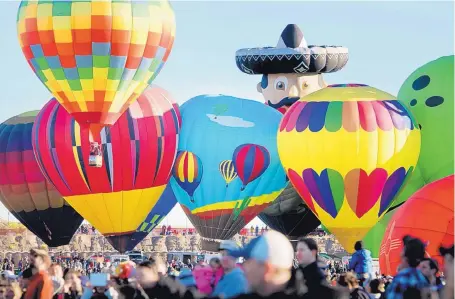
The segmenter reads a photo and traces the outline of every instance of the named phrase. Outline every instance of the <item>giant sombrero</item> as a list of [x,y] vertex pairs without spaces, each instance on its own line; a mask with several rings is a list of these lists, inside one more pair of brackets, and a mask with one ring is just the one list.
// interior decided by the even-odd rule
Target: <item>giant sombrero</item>
[[289,24],[283,31],[276,47],[253,48],[241,49],[236,52],[236,64],[241,71],[248,74],[267,74],[290,73],[330,73],[338,71],[344,67],[348,60],[348,49],[340,46],[318,46],[310,45],[308,46],[302,32],[298,26],[294,24]]

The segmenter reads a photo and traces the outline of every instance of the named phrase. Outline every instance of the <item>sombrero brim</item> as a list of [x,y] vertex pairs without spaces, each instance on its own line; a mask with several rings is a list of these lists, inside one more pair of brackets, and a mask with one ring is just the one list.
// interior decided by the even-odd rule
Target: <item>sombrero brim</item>
[[236,64],[241,71],[248,74],[267,74],[290,73],[298,73],[302,74],[309,73],[331,73],[341,70],[346,64],[349,57],[347,48],[335,46],[308,46],[308,48],[277,48],[273,47],[263,48],[259,48],[241,49],[236,52]]

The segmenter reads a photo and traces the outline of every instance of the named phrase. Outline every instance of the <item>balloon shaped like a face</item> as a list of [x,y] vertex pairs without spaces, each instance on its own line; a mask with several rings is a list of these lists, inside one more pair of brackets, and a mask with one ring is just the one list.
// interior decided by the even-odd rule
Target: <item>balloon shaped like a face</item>
[[0,125],[0,200],[11,213],[25,226],[49,246],[55,247],[69,244],[72,237],[84,219],[65,201],[55,188],[43,175],[34,156],[32,145],[32,128],[39,111],[31,111],[11,118]]
[[178,109],[167,92],[157,87],[148,87],[137,101],[133,103],[114,126],[101,131],[103,159],[107,162],[100,168],[88,167],[86,162],[90,153],[87,146],[89,142],[89,132],[77,123],[56,100],[51,100],[39,113],[33,129],[33,148],[39,164],[45,175],[75,210],[77,211],[113,244],[123,245],[115,249],[125,252],[124,241],[130,239],[159,199],[168,181],[176,153],[178,134],[180,126]]
[[402,103],[389,94],[374,88],[360,84],[340,84],[333,85],[304,97],[287,111],[282,120],[278,134],[278,147],[280,158],[290,180],[305,202],[320,220],[338,239],[347,251],[352,252],[355,242],[362,239],[384,214],[413,170],[418,158],[420,146],[420,132],[412,116]]
[[179,140],[178,153],[170,183],[178,201],[194,226],[203,237],[214,239],[230,239],[272,202],[286,186],[286,177],[278,156],[276,141],[276,134],[281,116],[279,112],[258,102],[221,95],[216,96],[199,96],[189,100],[181,108],[183,126]]
[[426,185],[410,197],[395,213],[388,224],[380,249],[380,255],[379,260],[382,273],[389,275],[395,275],[398,267],[401,261],[401,254],[403,250],[403,245],[402,238],[407,235],[418,238],[427,244],[426,251],[426,255],[437,260],[441,266],[443,262],[438,250],[440,246],[451,246],[454,242],[454,176],[452,175]]
[[410,75],[403,84],[398,94],[398,98],[405,103],[408,108],[414,115],[421,130],[421,150],[415,173],[411,177],[410,182],[394,204],[399,204],[406,200],[410,195],[426,184],[454,173],[454,59],[454,55],[439,58],[426,64],[419,68]]
[[64,108],[82,126],[88,124],[98,127],[114,124],[118,119],[139,96],[158,74],[169,56],[173,44],[175,32],[175,23],[174,12],[167,1],[81,1],[77,0],[61,1],[56,0],[46,1],[33,1],[23,0],[20,5],[17,17],[18,38],[26,60],[36,75]]

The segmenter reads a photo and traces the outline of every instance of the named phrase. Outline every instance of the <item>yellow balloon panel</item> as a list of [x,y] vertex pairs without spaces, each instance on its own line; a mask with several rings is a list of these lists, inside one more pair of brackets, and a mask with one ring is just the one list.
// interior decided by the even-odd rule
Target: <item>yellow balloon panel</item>
[[65,197],[66,201],[82,216],[94,226],[102,234],[106,236],[112,235],[125,234],[134,232],[152,209],[165,189],[165,185],[143,189],[105,193],[70,196]]
[[405,107],[391,95],[366,85],[334,85],[309,95],[292,106],[284,116],[278,134],[278,148],[281,161],[286,170],[291,182],[308,205],[326,227],[335,234],[346,250],[352,251],[354,242],[360,240],[383,215],[412,172],[417,162],[420,149],[420,132],[413,117]]

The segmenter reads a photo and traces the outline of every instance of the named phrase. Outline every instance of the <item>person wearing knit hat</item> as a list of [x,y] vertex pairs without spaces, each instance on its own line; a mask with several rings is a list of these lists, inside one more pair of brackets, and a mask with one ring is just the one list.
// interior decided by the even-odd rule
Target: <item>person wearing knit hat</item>
[[348,60],[348,48],[337,46],[320,46],[308,45],[300,28],[294,24],[288,24],[282,32],[276,47],[251,48],[241,49],[236,52],[236,63],[238,68],[243,72],[250,75],[257,74],[262,74],[262,81],[257,85],[257,89],[264,97],[267,104],[283,113],[295,102],[301,97],[321,89],[327,86],[322,76],[323,73],[332,73],[341,70],[346,64]]

